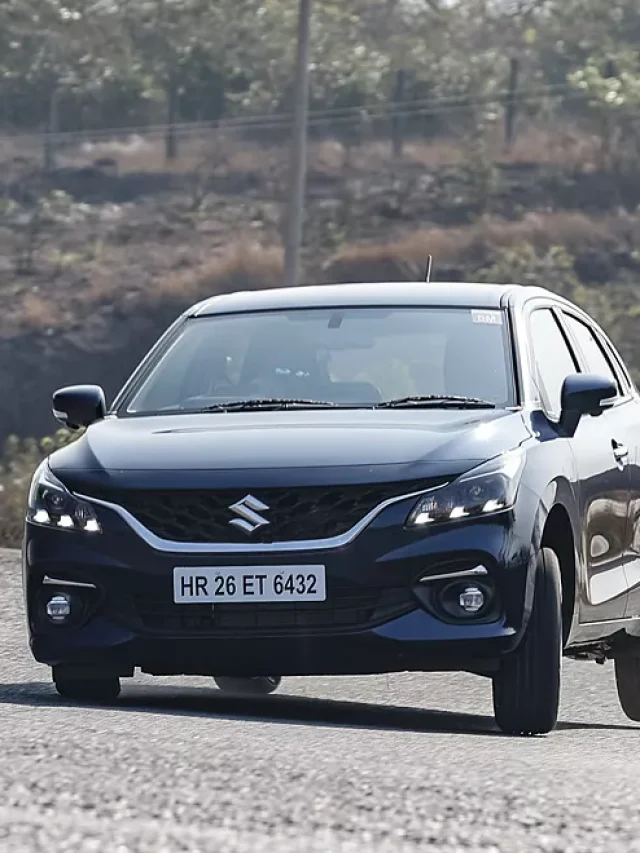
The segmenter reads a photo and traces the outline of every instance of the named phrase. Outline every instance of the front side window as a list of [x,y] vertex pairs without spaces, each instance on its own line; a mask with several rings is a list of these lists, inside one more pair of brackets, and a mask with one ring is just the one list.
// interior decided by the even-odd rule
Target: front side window
[[566,377],[578,372],[578,366],[552,311],[545,308],[534,310],[530,320],[530,342],[536,368],[539,391],[548,414],[552,417],[559,417],[561,408],[561,390]]
[[501,311],[420,307],[416,308],[362,308],[286,310],[208,316],[186,320],[171,343],[129,393],[123,405],[127,414],[149,414],[167,411],[197,411],[222,403],[252,399],[305,399],[347,406],[368,406],[405,396],[446,395],[479,398],[500,407],[514,404],[507,326]]

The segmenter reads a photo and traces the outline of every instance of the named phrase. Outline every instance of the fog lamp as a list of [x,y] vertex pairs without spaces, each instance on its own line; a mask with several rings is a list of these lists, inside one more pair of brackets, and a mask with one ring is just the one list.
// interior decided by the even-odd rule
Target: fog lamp
[[468,586],[459,594],[459,604],[461,609],[468,613],[477,613],[483,608],[485,601],[485,596],[482,590],[476,586]]
[[66,621],[71,614],[71,599],[69,595],[65,594],[55,594],[47,603],[45,609],[47,615],[53,622],[60,623]]

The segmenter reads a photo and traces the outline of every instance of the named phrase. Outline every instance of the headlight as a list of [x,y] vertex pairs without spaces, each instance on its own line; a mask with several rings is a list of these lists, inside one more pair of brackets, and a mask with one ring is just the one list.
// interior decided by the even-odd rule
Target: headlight
[[35,524],[46,527],[79,531],[90,533],[101,533],[101,527],[91,505],[73,496],[53,474],[45,460],[39,467],[33,477],[28,498],[27,520]]
[[473,469],[449,484],[420,499],[407,519],[407,527],[422,527],[438,522],[453,521],[473,517],[484,516],[503,511],[513,506],[525,461],[524,452],[518,449],[506,453]]

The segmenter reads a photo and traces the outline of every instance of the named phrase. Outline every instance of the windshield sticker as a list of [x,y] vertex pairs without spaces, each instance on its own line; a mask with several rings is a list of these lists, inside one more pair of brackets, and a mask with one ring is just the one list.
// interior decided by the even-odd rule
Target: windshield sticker
[[471,313],[473,323],[493,325],[502,325],[502,311],[484,310],[472,310]]

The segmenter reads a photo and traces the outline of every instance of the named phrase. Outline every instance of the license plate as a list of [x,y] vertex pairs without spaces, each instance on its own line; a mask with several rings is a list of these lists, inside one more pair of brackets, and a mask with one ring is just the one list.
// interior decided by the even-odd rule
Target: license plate
[[174,568],[174,602],[179,604],[273,602],[288,601],[293,602],[326,601],[325,567],[316,565],[301,565],[281,567],[267,566]]

